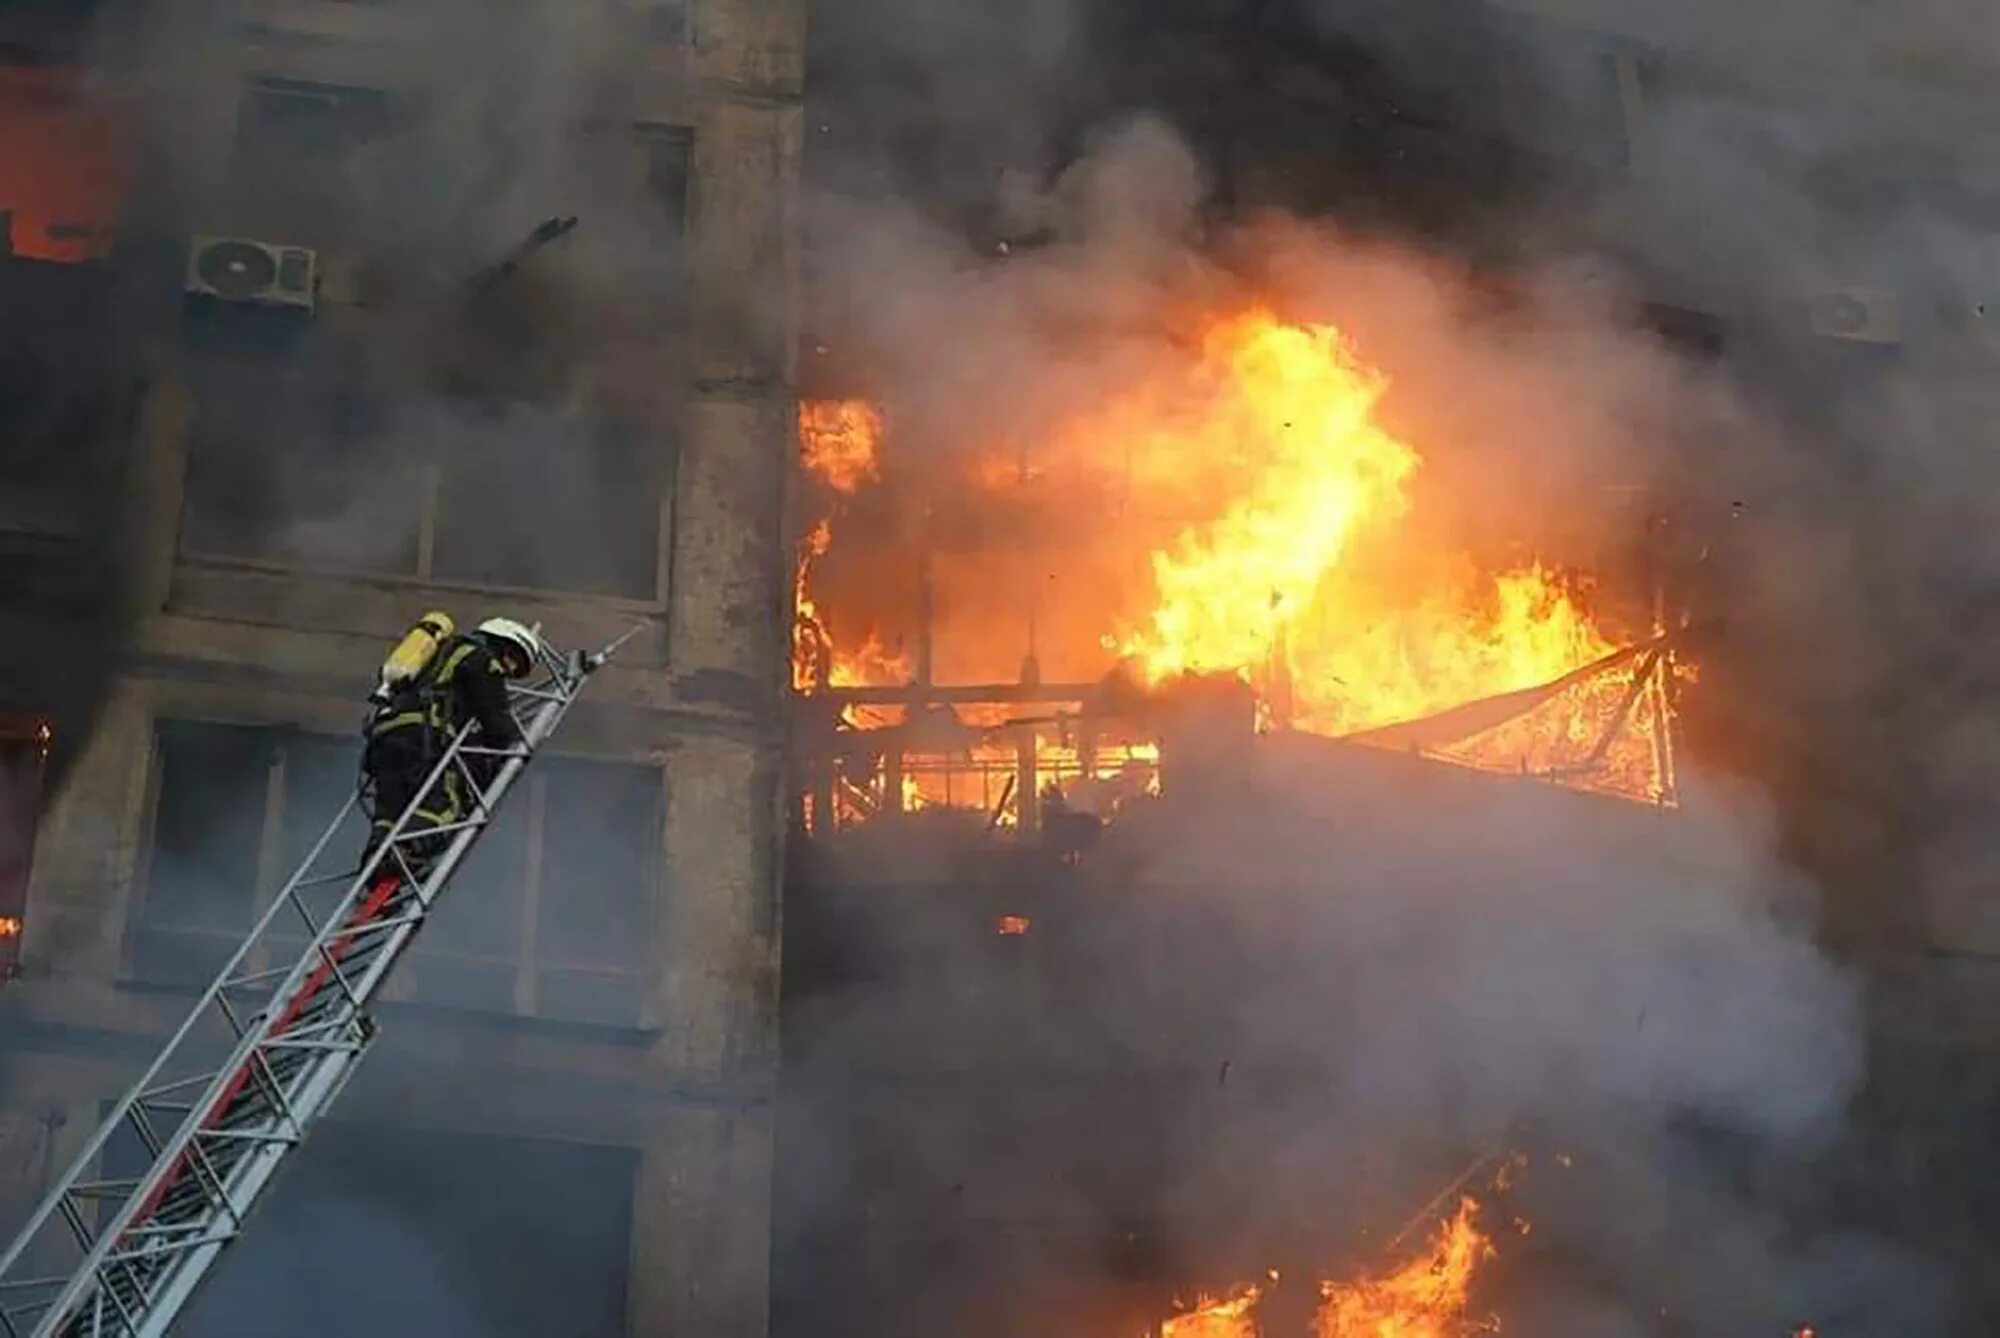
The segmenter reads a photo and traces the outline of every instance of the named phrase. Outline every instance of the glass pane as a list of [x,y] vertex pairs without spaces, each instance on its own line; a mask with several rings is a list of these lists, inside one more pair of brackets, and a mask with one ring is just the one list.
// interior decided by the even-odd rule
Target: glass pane
[[443,481],[434,575],[447,581],[652,598],[656,583],[660,492],[655,458],[662,448],[575,415],[521,410],[477,424],[443,425],[436,443],[442,452]]
[[537,1013],[543,1018],[624,1027],[634,1026],[643,1013],[642,978],[637,972],[611,972],[584,970],[544,970],[537,973]]
[[660,836],[661,772],[647,767],[566,759],[550,759],[537,764],[548,792],[537,937],[538,966],[637,971],[645,965],[650,938]]
[[255,899],[255,879],[274,744],[272,732],[261,728],[165,721],[159,725],[159,783],[152,847],[134,944],[134,970],[143,978],[174,982],[205,974],[249,927]]
[[[280,832],[281,854],[278,878],[289,877],[357,788],[360,740],[302,732],[288,732],[282,740],[286,755],[286,791]],[[368,826],[358,809],[351,809],[315,867],[315,877],[357,868]],[[300,898],[316,919],[324,920],[345,890],[345,881],[304,889]],[[274,925],[272,939],[303,949],[306,927],[295,913],[285,912]]]
[[[358,732],[354,738],[299,732],[286,737],[287,783],[283,836],[283,864],[288,872],[302,860],[358,786],[361,742]],[[350,811],[342,827],[329,844],[323,863],[330,868],[339,862],[337,856],[343,852],[357,857],[366,838],[367,823],[356,809]]]
[[196,376],[196,412],[191,434],[185,545],[193,552],[270,560],[326,569],[415,574],[419,524],[425,485],[423,468],[365,401],[316,362],[325,352],[304,349],[290,371],[259,357],[209,357]]
[[411,999],[426,1003],[503,1013],[514,1013],[514,991],[520,948],[532,777],[508,796],[493,824],[482,833],[439,901],[399,974],[407,979]]

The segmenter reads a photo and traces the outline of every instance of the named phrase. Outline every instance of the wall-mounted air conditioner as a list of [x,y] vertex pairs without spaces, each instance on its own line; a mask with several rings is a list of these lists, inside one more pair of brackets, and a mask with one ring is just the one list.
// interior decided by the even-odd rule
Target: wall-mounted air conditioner
[[186,289],[189,294],[224,302],[313,310],[317,296],[319,260],[314,250],[241,238],[201,236],[194,238],[188,258]]

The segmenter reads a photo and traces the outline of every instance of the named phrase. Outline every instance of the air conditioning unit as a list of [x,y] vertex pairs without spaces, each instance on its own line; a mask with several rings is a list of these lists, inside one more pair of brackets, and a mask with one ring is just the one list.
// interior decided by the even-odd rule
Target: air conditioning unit
[[277,245],[250,239],[204,236],[194,238],[190,251],[186,279],[187,293],[223,302],[312,310],[317,299],[319,260],[316,252],[307,248]]
[[1812,332],[1821,336],[1849,341],[1887,345],[1900,342],[1900,314],[1898,296],[1889,290],[1856,287],[1830,290],[1814,297],[1809,305]]

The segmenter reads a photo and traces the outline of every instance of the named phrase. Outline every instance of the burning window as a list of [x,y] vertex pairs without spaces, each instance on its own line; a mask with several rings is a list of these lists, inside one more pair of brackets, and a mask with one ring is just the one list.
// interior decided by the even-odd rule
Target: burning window
[[838,708],[830,751],[841,774],[808,802],[833,818],[931,805],[981,809],[995,826],[1021,823],[1021,783],[1043,773],[1016,758],[1048,757],[1059,800],[1069,806],[1105,776],[1103,744],[1127,750],[1115,776],[1152,763],[1146,730],[1108,739],[1112,724],[1178,681],[1206,676],[1240,680],[1255,690],[1263,728],[1303,731],[1658,802],[1671,801],[1672,638],[1641,619],[1615,631],[1586,579],[1523,555],[1483,556],[1451,546],[1419,508],[1423,454],[1380,422],[1386,383],[1337,328],[1293,323],[1257,308],[1213,316],[1172,365],[1137,372],[1125,392],[1069,414],[1034,442],[965,440],[899,461],[895,415],[855,402],[804,406],[801,455],[820,506],[798,554],[795,687]]
[[128,167],[125,132],[115,107],[87,95],[83,70],[0,65],[0,254],[66,264],[99,259],[110,250],[123,206]]

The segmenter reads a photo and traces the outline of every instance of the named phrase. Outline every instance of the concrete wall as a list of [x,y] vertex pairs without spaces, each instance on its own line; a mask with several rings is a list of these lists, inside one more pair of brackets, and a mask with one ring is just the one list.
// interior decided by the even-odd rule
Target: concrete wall
[[[387,1040],[338,1113],[361,1122],[606,1144],[635,1150],[628,1333],[751,1338],[765,1330],[777,982],[781,756],[788,550],[781,527],[791,458],[796,188],[801,139],[803,0],[693,0],[680,38],[633,48],[634,119],[691,129],[686,381],[659,439],[678,448],[661,477],[660,582],[651,600],[456,586],[190,555],[183,526],[192,394],[178,332],[165,327],[146,352],[150,372],[119,497],[121,670],[90,728],[56,719],[72,758],[42,824],[27,921],[25,974],[0,993],[14,1048],[0,1068],[0,1193],[10,1223],[24,1212],[188,999],[131,987],[127,942],[157,792],[156,722],[167,719],[280,725],[351,737],[372,665],[412,615],[440,603],[469,618],[500,611],[538,621],[565,644],[600,643],[637,622],[644,631],[596,685],[557,750],[656,769],[663,813],[641,1024],[613,1031],[386,1006]],[[261,75],[345,83],[394,82],[404,10],[272,0],[255,5],[239,42],[217,50],[198,122],[210,126],[215,154],[194,170],[221,176],[243,78]],[[332,304],[321,315],[332,324],[369,319]]]

